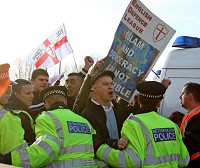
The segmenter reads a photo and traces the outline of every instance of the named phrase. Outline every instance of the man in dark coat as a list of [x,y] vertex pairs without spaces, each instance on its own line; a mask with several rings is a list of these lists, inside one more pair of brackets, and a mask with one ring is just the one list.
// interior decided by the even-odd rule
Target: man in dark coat
[[90,56],[86,56],[84,60],[85,61],[85,65],[84,66],[80,72],[75,72],[69,73],[65,82],[65,86],[67,89],[67,99],[68,105],[67,105],[70,110],[72,110],[74,103],[81,87],[83,83],[85,77],[88,72],[88,71],[93,64],[94,64],[94,60]]
[[42,113],[41,112],[46,110],[44,106],[44,104],[40,97],[39,98],[39,93],[44,89],[48,87],[48,85],[49,75],[47,71],[43,69],[37,69],[32,72],[31,81],[31,83],[34,87],[34,98],[31,106],[30,107],[32,111],[31,117],[35,120],[38,115]]
[[85,109],[83,110],[82,115],[85,118],[90,122],[97,133],[95,138],[94,141],[94,145],[95,151],[102,143],[106,143],[111,147],[112,147],[116,149],[121,149],[125,148],[128,143],[126,139],[120,137],[120,133],[123,123],[130,113],[130,112],[123,109],[125,108],[121,106],[114,101],[113,101],[115,97],[114,94],[114,88],[113,79],[114,75],[112,72],[108,71],[104,71],[101,73],[93,79],[92,88],[94,96],[90,99],[88,101]]

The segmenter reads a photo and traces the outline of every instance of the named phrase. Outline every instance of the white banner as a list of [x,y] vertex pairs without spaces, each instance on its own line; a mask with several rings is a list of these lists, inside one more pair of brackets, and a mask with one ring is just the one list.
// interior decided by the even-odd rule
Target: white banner
[[111,47],[109,52],[107,56],[104,60],[104,64],[99,71],[103,70],[107,70],[111,71],[115,74],[114,83],[114,88],[115,94],[119,96],[125,100],[129,102],[133,99],[135,90],[138,82],[145,78],[148,74],[167,45],[174,34],[175,30],[168,25],[163,21],[156,16],[143,4],[138,0],[132,0],[128,6],[124,14],[118,27]]

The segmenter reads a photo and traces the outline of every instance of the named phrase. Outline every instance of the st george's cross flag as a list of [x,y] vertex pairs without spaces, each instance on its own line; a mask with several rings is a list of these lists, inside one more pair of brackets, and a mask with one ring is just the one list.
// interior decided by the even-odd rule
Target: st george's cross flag
[[52,66],[56,64],[60,61],[66,56],[73,52],[73,51],[68,41],[64,24],[61,26],[48,38],[37,48],[31,53],[28,57],[35,66],[37,68],[47,69]]

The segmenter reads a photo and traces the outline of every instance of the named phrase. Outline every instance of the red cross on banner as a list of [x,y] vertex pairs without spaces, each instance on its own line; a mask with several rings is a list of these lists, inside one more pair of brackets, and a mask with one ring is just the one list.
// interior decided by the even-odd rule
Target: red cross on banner
[[154,36],[153,40],[156,42],[161,40],[167,35],[168,31],[168,30],[164,25],[158,24],[154,30],[153,35]]

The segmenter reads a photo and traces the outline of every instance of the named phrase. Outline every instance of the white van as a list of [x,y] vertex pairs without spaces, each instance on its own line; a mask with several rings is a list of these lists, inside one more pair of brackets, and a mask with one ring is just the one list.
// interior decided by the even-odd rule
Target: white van
[[170,114],[175,111],[179,111],[184,113],[188,113],[185,109],[181,107],[181,102],[179,98],[180,97],[183,86],[188,82],[193,82],[200,83],[200,39],[195,37],[182,36],[177,38],[173,44],[173,47],[180,47],[176,49],[171,51],[168,55],[163,67],[161,71],[160,80],[165,79],[169,79],[171,80],[171,84],[168,88],[161,103],[161,105],[159,109],[159,113],[165,117],[169,117]]

